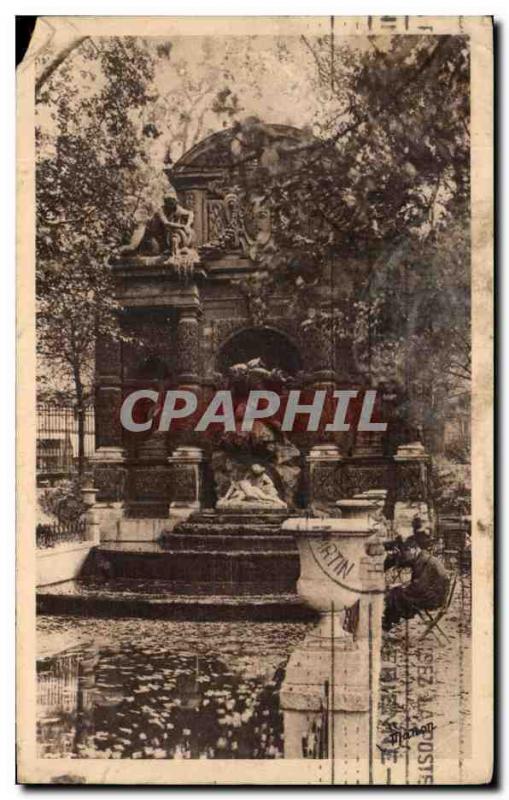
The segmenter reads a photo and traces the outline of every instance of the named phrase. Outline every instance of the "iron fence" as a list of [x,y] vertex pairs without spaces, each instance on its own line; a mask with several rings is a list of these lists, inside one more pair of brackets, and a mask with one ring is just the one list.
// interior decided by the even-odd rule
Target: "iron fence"
[[439,516],[439,532],[443,547],[443,554],[447,564],[458,563],[462,567],[469,567],[471,563],[471,518],[468,516],[456,515]]
[[58,544],[70,542],[81,542],[87,540],[86,521],[83,517],[69,522],[60,522],[52,524],[40,523],[36,526],[36,543],[37,547],[42,549],[51,548]]
[[[78,456],[78,420],[76,410],[73,406],[63,406],[47,403],[39,403],[37,407],[37,449],[36,470],[39,483],[51,482],[51,480],[67,476],[71,473]],[[86,459],[93,455],[95,447],[95,427],[94,410],[91,406],[85,410],[84,431],[84,450]]]

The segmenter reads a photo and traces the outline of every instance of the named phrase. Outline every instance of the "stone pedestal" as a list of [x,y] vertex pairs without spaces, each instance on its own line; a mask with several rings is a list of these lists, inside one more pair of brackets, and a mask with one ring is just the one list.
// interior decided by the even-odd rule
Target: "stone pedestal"
[[187,519],[192,513],[201,509],[205,487],[204,482],[205,456],[200,447],[179,446],[168,459],[170,466],[170,488],[172,500],[170,506],[170,515],[182,519]]
[[119,523],[123,516],[126,491],[127,472],[124,448],[116,446],[99,447],[91,460],[94,486],[97,490],[96,508],[103,539],[117,539]]
[[384,532],[388,524],[383,512],[385,507],[388,492],[385,490],[369,490],[356,496],[352,499],[348,499],[337,501],[336,506],[340,512],[343,519],[361,519],[380,533],[383,528]]
[[322,444],[312,447],[307,458],[309,494],[308,504],[313,509],[320,511],[332,510],[339,495],[339,487],[341,456],[337,447],[332,444]]
[[430,501],[429,474],[430,468],[430,458],[420,441],[399,447],[394,457],[396,468],[396,501],[394,511],[394,529],[405,538],[412,532],[412,520],[417,514],[423,521],[426,528],[433,524],[432,511]]
[[349,499],[337,501],[336,506],[341,512],[341,517],[345,519],[361,519],[367,523],[375,515],[379,508],[379,504],[371,500],[362,498],[356,499]]
[[155,431],[145,439],[140,441],[128,464],[128,499],[126,505],[126,515],[133,519],[151,518],[156,519],[168,517],[169,499],[170,473],[168,462],[168,438],[165,432]]
[[417,442],[413,444],[400,446],[393,458],[397,466],[398,500],[427,500],[429,495],[429,475],[430,457],[421,443]]
[[[297,587],[299,595],[320,614],[320,621],[290,657],[281,691],[281,705],[284,713],[285,758],[321,757],[333,760],[338,782],[367,783],[371,782],[376,745],[377,715],[379,688],[381,635],[384,589],[384,548],[365,519],[294,519],[286,520],[281,529],[293,532],[299,547],[301,572]],[[309,753],[309,740],[321,742],[320,752]]]
[[93,547],[100,543],[100,533],[99,518],[95,507],[96,503],[97,488],[90,486],[84,486],[81,490],[82,498],[86,509],[85,514],[87,539]]
[[91,458],[94,477],[94,484],[97,489],[99,502],[105,502],[120,503],[124,500],[126,479],[125,452],[121,446],[102,446],[97,449],[92,459]]

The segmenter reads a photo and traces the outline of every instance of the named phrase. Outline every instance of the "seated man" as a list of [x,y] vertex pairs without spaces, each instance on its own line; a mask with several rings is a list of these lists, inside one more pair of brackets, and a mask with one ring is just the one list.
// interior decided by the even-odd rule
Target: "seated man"
[[422,550],[414,536],[411,536],[399,544],[400,558],[400,565],[411,567],[412,575],[410,584],[396,586],[386,592],[385,601],[385,607],[382,625],[383,630],[387,631],[402,619],[410,619],[421,609],[432,610],[440,607],[445,601],[449,586],[449,580],[446,570],[440,561],[429,553]]

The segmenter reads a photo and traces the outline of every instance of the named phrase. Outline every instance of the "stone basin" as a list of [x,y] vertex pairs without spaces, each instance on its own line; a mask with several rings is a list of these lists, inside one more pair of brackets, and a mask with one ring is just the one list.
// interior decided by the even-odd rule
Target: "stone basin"
[[337,501],[335,505],[341,512],[344,519],[359,519],[368,520],[379,511],[380,503],[375,500],[363,499],[350,499]]
[[[321,616],[318,625],[308,632],[304,640],[293,652],[288,662],[280,697],[284,714],[285,736],[285,758],[298,758],[303,741],[308,741],[317,729],[324,731],[325,753],[344,764],[348,762],[352,741],[362,742],[356,764],[358,781],[367,784],[374,755],[380,668],[381,626],[384,586],[383,560],[384,549],[376,529],[376,522],[365,515],[352,518],[290,518],[283,523],[282,531],[293,534],[298,545],[300,560],[300,576],[296,585],[299,596]],[[348,506],[359,512],[367,507],[365,501],[355,500]],[[376,510],[376,505],[367,502],[370,509]]]
[[297,583],[298,594],[313,608],[323,615],[335,613],[351,606],[359,599],[384,594],[383,566],[379,559],[384,550],[379,541],[374,527],[368,519],[363,517],[354,519],[336,518],[313,519],[307,518],[290,518],[283,523],[282,531],[293,534],[298,545],[300,560],[300,576]]

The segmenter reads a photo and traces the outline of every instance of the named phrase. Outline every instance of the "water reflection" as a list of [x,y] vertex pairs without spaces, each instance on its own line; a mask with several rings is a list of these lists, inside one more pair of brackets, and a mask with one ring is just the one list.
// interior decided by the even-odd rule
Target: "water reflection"
[[277,669],[272,681],[232,672],[218,656],[192,653],[176,653],[165,648],[135,648],[130,645],[97,650],[88,647],[43,660],[38,665],[38,748],[40,757],[148,758],[280,758],[283,754],[283,728],[278,696],[283,676],[282,666]]
[[[56,616],[38,618],[39,646],[55,652],[72,640],[80,645],[38,662],[38,748],[40,757],[149,758],[282,758],[285,744],[292,757],[326,758],[329,754],[328,685],[323,686],[322,709],[300,722],[287,713],[285,734],[278,698],[288,658],[303,640],[310,624],[235,622],[196,623],[132,619],[97,619]],[[383,638],[382,661],[376,760],[384,762],[380,748],[388,749],[392,730],[434,721],[434,754],[438,757],[461,750],[466,758],[470,747],[470,585],[466,581],[455,597],[449,613],[442,623],[451,642],[439,648],[431,636],[421,641],[422,624],[418,618],[410,621],[407,635],[403,625]],[[389,763],[394,780],[405,767],[404,748]],[[366,742],[362,739],[351,744],[352,770],[357,756],[365,754]],[[414,768],[418,770],[419,739],[410,742]],[[344,677],[344,664],[337,658],[338,680]]]

